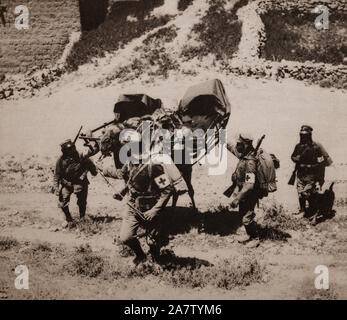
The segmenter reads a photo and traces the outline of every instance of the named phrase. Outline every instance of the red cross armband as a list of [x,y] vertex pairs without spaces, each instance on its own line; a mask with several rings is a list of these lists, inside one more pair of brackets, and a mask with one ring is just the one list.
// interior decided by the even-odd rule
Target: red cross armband
[[254,184],[255,182],[255,174],[253,173],[246,173],[245,182],[246,183]]
[[160,176],[159,176],[153,180],[155,181],[155,182],[159,188],[159,189],[163,189],[169,186],[170,185],[170,181],[169,177],[165,174],[164,174]]

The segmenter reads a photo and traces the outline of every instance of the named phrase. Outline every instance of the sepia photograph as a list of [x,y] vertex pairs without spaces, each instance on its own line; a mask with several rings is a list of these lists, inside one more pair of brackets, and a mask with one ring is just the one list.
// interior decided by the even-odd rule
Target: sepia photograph
[[[120,318],[174,316],[219,317],[227,312],[222,302],[241,300],[347,300],[347,0],[0,0],[0,302],[12,300],[100,300],[125,301],[119,311]],[[168,303],[161,308],[155,302]]]

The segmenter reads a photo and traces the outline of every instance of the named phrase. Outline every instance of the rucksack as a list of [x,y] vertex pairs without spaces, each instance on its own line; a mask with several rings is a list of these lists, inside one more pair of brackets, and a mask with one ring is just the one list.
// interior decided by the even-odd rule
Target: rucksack
[[263,196],[267,196],[269,192],[270,193],[277,191],[276,169],[278,169],[280,165],[280,162],[274,154],[270,154],[263,150],[259,150],[256,156],[257,164],[257,179],[259,186]]
[[82,162],[76,159],[69,159],[65,162],[64,173],[65,179],[71,182],[75,182],[79,180],[85,171],[85,164]]

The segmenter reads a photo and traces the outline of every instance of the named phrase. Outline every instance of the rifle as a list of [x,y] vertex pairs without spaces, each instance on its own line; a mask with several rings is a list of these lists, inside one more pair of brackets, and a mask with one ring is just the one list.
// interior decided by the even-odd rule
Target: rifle
[[92,141],[96,142],[101,140],[101,138],[93,137],[89,137],[85,135],[81,134],[79,137],[79,139],[87,141]]
[[235,182],[223,193],[226,197],[230,198],[234,192],[237,186],[237,183]]
[[[119,193],[115,193],[113,196],[113,198],[119,201],[122,201],[128,191],[128,187],[126,187]],[[103,173],[101,169],[96,166],[96,167],[100,174],[101,175],[108,186],[109,187],[114,190],[114,188]],[[128,206],[139,214],[139,215],[144,221],[146,220],[143,215],[141,211],[140,211],[129,203],[127,203]]]
[[97,128],[93,130],[92,129],[92,133],[94,133],[102,129],[103,129],[108,126],[114,124],[115,120],[110,121],[112,122],[105,123]]
[[264,134],[259,140],[255,149],[252,154],[252,155],[256,156],[262,143],[266,136]]
[[81,126],[73,142],[74,146],[76,144],[77,140],[78,139],[83,128],[83,126]]
[[[236,182],[232,182],[234,183],[223,193],[226,197],[230,198],[234,192],[237,186],[237,184]],[[252,153],[254,156],[257,154],[262,143],[265,138],[265,135],[263,135],[258,141],[256,147]]]
[[127,187],[125,187],[121,192],[117,193],[116,192],[113,196],[114,199],[119,201],[123,201],[124,198],[128,192],[129,188]]
[[298,165],[296,165],[294,170],[291,176],[289,182],[288,180],[288,185],[292,185],[292,187],[295,183],[297,170],[298,169]]
[[79,139],[84,140],[84,146],[89,146],[89,142],[94,141],[94,142],[98,142],[102,139],[99,138],[93,137],[88,137],[82,134],[79,137]]
[[310,146],[306,146],[306,147],[301,153],[301,155],[298,162],[296,163],[295,168],[291,176],[289,182],[288,180],[288,185],[293,185],[295,184],[296,176],[299,166],[299,163],[302,156],[304,154],[308,151],[309,147]]

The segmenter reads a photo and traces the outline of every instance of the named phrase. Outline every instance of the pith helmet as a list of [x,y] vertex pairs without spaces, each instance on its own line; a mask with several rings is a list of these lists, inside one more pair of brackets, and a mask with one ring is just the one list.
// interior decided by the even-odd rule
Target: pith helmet
[[75,146],[71,140],[72,139],[69,139],[65,141],[59,146],[61,146],[61,150],[64,151],[69,150],[75,147]]
[[239,139],[240,141],[249,142],[253,142],[254,138],[253,137],[250,133],[244,133],[246,132],[242,133],[239,135]]

